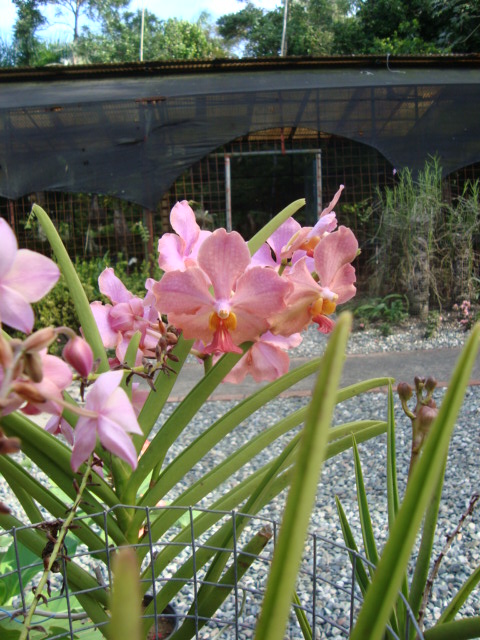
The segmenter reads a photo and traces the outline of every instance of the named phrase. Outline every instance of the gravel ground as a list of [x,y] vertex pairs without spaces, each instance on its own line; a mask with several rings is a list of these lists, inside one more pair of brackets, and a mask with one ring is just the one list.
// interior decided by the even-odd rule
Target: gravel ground
[[[357,510],[353,460],[351,451],[346,451],[325,463],[318,489],[298,590],[302,603],[310,607],[315,600],[317,616],[334,622],[322,622],[317,631],[317,637],[348,637],[351,571],[348,555],[339,545],[343,545],[335,503],[335,496],[339,497],[355,534],[360,551],[362,547]],[[451,445],[434,551],[435,558],[444,544],[445,536],[452,532],[466,508],[472,495],[480,492],[478,465],[480,449],[480,387],[470,387],[467,393]],[[478,509],[467,522],[441,566],[439,575],[435,582],[427,616],[427,627],[440,615],[442,609],[473,569],[479,566],[480,552],[480,522]],[[424,340],[425,327],[418,323],[405,324],[388,337],[383,338],[377,328],[353,333],[349,347],[350,353],[371,353],[376,351],[421,349],[462,345],[467,335],[453,322],[447,320],[433,338]],[[209,469],[270,425],[306,404],[307,398],[291,397],[280,399],[251,416],[195,467],[186,473],[182,487],[188,486]],[[381,549],[387,537],[386,496],[386,438],[381,436],[359,446],[375,534]],[[257,613],[266,570],[264,564],[258,563],[243,581],[245,599],[242,612],[242,626],[233,633],[232,627],[222,638],[250,638]],[[334,423],[338,424],[371,417],[385,419],[387,410],[385,393],[369,393],[345,402],[337,407]],[[235,404],[223,402],[207,402],[189,427],[187,436],[172,446],[172,456],[186,446],[185,438],[192,440]],[[398,469],[398,478],[401,496],[405,488],[410,444],[410,425],[396,401]],[[301,356],[320,349],[326,338],[314,330],[308,332],[296,355]],[[276,522],[280,522],[284,498],[283,493],[258,515]],[[473,593],[461,612],[465,615],[476,615],[480,608],[480,594]],[[267,454],[253,460],[232,479],[234,484],[251,471],[265,463]],[[288,441],[286,437],[269,448],[269,456],[278,453]],[[292,640],[301,637],[293,620],[286,637]],[[231,599],[223,610],[228,619],[235,605],[235,601]],[[317,569],[316,591],[314,595],[311,578],[315,562]],[[12,500],[3,484],[0,498],[11,504]],[[202,638],[216,637],[217,629],[204,630]],[[175,408],[177,404],[171,403],[166,406],[164,420]],[[262,522],[252,522],[247,531],[256,531]],[[176,603],[181,612],[185,611],[185,600]],[[439,403],[445,390],[439,390],[436,396]],[[204,501],[203,506],[212,503],[209,499]]]

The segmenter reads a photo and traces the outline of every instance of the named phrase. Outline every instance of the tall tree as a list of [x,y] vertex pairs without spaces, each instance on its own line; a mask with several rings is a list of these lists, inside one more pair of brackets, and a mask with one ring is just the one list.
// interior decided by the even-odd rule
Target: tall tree
[[108,0],[108,4],[103,0],[36,0],[41,4],[54,6],[56,11],[56,17],[67,20],[72,29],[73,42],[75,43],[78,39],[80,34],[80,18],[84,16],[89,19],[95,21],[99,20],[104,15],[105,11],[115,10],[128,5],[131,0]]
[[[333,53],[334,27],[337,22],[345,20],[352,6],[350,0],[289,0],[287,30],[287,53],[291,55],[321,55]],[[219,32],[233,52],[242,51],[245,55],[256,56],[279,56],[282,38],[283,18],[283,8],[280,6],[270,11],[259,8],[250,1],[238,13],[221,16],[217,22]]]
[[[144,20],[143,60],[164,59],[190,59],[211,58],[225,54],[218,39],[211,33],[211,28],[204,14],[197,23],[174,19],[162,20],[145,10]],[[92,63],[138,61],[139,57],[142,17],[142,11],[134,12],[112,11],[104,15],[100,34],[95,34],[86,29],[78,39],[78,53],[87,61]]]
[[15,64],[22,66],[31,66],[34,62],[35,52],[39,42],[36,33],[39,28],[46,23],[46,19],[41,13],[38,0],[13,0],[17,10],[17,18],[14,26],[13,45],[15,53]]

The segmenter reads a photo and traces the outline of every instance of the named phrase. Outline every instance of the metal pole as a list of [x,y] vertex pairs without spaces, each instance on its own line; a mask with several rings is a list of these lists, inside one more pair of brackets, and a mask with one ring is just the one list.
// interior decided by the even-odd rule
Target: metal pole
[[227,155],[225,155],[225,184],[226,206],[226,228],[227,232],[232,231],[232,214],[231,191],[231,172],[230,157]]
[[283,23],[282,36],[280,56],[282,57],[286,56],[287,52],[287,46],[286,39],[287,29],[288,7],[288,0],[284,0],[284,8]]
[[316,189],[317,211],[317,218],[319,218],[322,210],[323,210],[323,204],[322,202],[323,198],[322,169],[322,164],[321,151],[316,153],[315,158],[316,182]]

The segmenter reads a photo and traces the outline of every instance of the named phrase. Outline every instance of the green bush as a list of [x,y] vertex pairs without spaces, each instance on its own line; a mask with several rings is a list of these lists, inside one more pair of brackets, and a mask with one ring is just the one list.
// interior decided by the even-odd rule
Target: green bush
[[380,322],[385,326],[382,330],[383,335],[389,335],[389,325],[394,325],[399,323],[408,317],[408,301],[406,296],[398,294],[391,294],[381,298],[373,298],[355,305],[353,312],[355,318],[362,323]]

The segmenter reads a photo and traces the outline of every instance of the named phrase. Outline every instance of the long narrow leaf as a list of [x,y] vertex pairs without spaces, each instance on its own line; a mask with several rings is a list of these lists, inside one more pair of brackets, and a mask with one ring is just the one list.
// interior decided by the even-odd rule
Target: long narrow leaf
[[387,447],[387,498],[388,514],[389,530],[393,526],[399,506],[399,499],[397,478],[396,459],[395,428],[394,402],[392,386],[390,383],[388,393]]
[[480,565],[466,580],[452,599],[448,606],[443,611],[436,624],[438,625],[447,623],[453,620],[456,615],[480,581]]
[[443,462],[468,383],[471,371],[477,354],[480,337],[480,325],[475,325],[456,365],[450,384],[438,414],[424,445],[423,453],[413,471],[401,506],[380,560],[375,577],[367,593],[356,624],[351,636],[351,640],[380,640],[397,596],[423,516],[432,496],[443,468]]
[[[198,608],[190,611],[181,628],[171,636],[171,640],[188,640],[195,636],[197,629],[202,628],[215,613],[230,594],[239,584],[240,580],[260,554],[271,538],[272,531],[264,527],[253,536],[239,553],[229,568],[212,588],[208,583],[209,579],[208,574],[198,592]],[[208,595],[204,597],[204,590],[208,587]]]
[[474,617],[461,619],[457,621],[452,621],[444,624],[438,625],[424,632],[424,636],[425,640],[465,640],[478,639],[480,636],[480,619],[479,615]]
[[168,366],[173,370],[167,374],[159,373],[155,382],[155,389],[150,392],[144,405],[139,415],[138,420],[144,434],[144,438],[134,437],[134,441],[139,452],[139,445],[143,444],[145,438],[149,435],[157,420],[177,380],[178,375],[187,357],[190,352],[193,341],[187,341],[181,336],[174,350],[174,354],[178,358],[178,362],[171,361]]
[[349,549],[355,553],[350,553],[350,557],[353,567],[354,565],[356,580],[364,596],[370,583],[370,579],[364,564],[359,555],[359,550],[341,502],[337,495],[335,497],[336,504],[345,545]]
[[[388,410],[387,433],[387,503],[389,530],[393,527],[399,507],[399,498],[397,476],[397,464],[396,453],[394,401],[392,385],[389,383],[388,394]],[[409,593],[407,572],[403,576],[401,588],[405,601],[400,597],[397,602],[396,610],[399,623],[401,636],[405,635],[405,628],[408,623],[405,602],[408,601]]]
[[306,201],[304,198],[297,200],[290,204],[280,212],[249,240],[248,244],[251,255],[255,253],[281,224],[289,218],[293,216],[298,210],[304,206]]
[[281,528],[276,547],[255,637],[262,640],[277,640],[283,636],[295,587],[296,579],[304,548],[304,544],[311,512],[314,503],[320,470],[325,457],[329,427],[331,422],[351,324],[351,314],[344,313],[340,316],[336,327],[330,338],[324,357],[323,365],[313,392],[311,403],[304,429],[290,489],[288,496]]
[[48,240],[57,259],[60,269],[68,287],[81,325],[84,336],[92,348],[95,357],[100,360],[99,372],[106,371],[110,369],[105,349],[103,345],[99,331],[90,308],[89,302],[75,268],[55,227],[46,212],[38,205],[34,203],[32,211],[37,218]]
[[359,510],[359,514],[362,533],[366,556],[370,563],[376,567],[378,560],[378,555],[367,498],[363,477],[358,449],[355,439],[353,439],[353,446],[355,469],[357,492],[357,498]]

